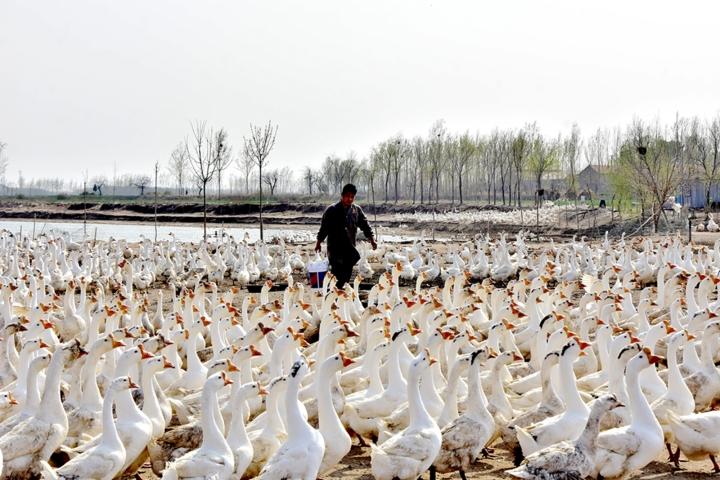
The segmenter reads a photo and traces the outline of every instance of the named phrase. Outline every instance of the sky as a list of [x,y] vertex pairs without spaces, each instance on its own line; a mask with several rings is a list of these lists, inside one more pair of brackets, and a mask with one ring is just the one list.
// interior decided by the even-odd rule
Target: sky
[[8,177],[59,177],[79,180],[86,170],[90,176],[151,172],[156,160],[165,165],[173,148],[189,134],[191,121],[203,120],[215,128],[225,127],[237,153],[251,123],[275,122],[279,127],[276,147],[270,158],[270,167],[318,167],[327,155],[355,152],[363,159],[375,143],[396,134],[425,135],[435,120],[443,119],[449,131],[489,132],[494,128],[516,128],[533,121],[548,135],[568,131],[574,122],[588,135],[598,128],[626,125],[636,116],[670,122],[677,115],[710,118],[720,112],[720,66],[717,33],[720,3],[711,1],[447,0],[151,0],[3,0],[0,6],[0,141],[7,143]]

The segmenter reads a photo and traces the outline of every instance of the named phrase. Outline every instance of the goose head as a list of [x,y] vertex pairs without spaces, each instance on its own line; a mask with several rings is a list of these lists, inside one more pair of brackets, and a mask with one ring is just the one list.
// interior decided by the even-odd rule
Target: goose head
[[133,383],[129,376],[120,376],[112,381],[109,387],[113,392],[118,392],[129,389],[136,389],[140,387],[134,383]]
[[592,404],[590,416],[597,415],[601,413],[607,412],[617,408],[626,407],[614,394],[608,394],[602,396],[594,401]]
[[216,373],[221,372],[232,373],[239,372],[239,368],[229,359],[225,358],[210,363],[208,367],[208,372],[207,376],[210,377]]
[[626,370],[627,374],[633,373],[637,373],[651,366],[657,365],[662,361],[662,357],[653,355],[648,348],[644,348],[632,358],[630,360],[627,365]]
[[497,356],[496,361],[496,365],[508,365],[515,362],[521,362],[524,360],[523,357],[514,352],[510,351],[505,351]]
[[172,369],[176,367],[169,361],[167,357],[163,356],[153,356],[153,357],[146,359],[142,361],[143,374],[147,374],[152,375],[161,371],[164,369]]

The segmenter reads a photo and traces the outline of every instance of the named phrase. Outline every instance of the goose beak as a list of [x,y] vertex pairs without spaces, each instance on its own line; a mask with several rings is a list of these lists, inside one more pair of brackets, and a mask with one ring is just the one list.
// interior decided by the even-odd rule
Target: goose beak
[[163,368],[168,369],[172,369],[176,367],[171,363],[167,357],[163,356]]
[[153,358],[154,356],[148,352],[146,352],[144,348],[141,343],[139,346],[138,344],[138,348],[141,354],[141,359],[144,359],[142,360]]
[[249,348],[249,349],[251,353],[251,357],[253,357],[262,356],[262,352],[257,349],[254,345],[250,345]]
[[340,355],[340,356],[342,360],[343,367],[346,368],[350,365],[356,362],[351,358],[347,357],[344,353],[345,352],[341,352]]
[[50,348],[50,346],[42,340],[41,340],[39,344],[38,348]]
[[641,340],[637,337],[633,335],[631,335],[630,338],[630,343],[632,344],[636,343],[640,343]]
[[115,349],[113,348],[125,347],[126,345],[125,343],[119,340],[112,339],[112,348]]
[[131,389],[137,389],[140,387],[131,380],[129,380],[129,384],[128,388]]
[[649,362],[653,365],[657,365],[663,361],[663,357],[658,356],[654,355],[650,355],[648,358]]
[[230,385],[234,383],[225,373],[223,370],[222,375],[221,375],[225,386]]
[[260,386],[258,386],[258,393],[260,396],[264,396],[268,394],[268,392],[264,387]]
[[517,362],[522,361],[524,361],[524,358],[516,353],[513,353],[513,361]]
[[11,395],[13,394],[9,394],[8,396],[8,400],[10,405],[17,405],[19,404],[18,400],[14,398],[15,397]]
[[228,372],[239,372],[240,370],[232,361],[228,360],[228,369],[227,367]]

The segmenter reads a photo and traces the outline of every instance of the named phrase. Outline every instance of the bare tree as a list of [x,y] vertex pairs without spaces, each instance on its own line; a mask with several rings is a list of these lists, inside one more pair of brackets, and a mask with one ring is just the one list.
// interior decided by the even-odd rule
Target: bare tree
[[6,143],[0,142],[0,181],[2,184],[6,184],[5,176],[6,176],[8,165],[9,163],[5,152],[7,145]]
[[389,141],[387,145],[390,164],[390,168],[394,176],[394,199],[396,205],[399,198],[399,179],[400,173],[407,155],[409,153],[406,142],[399,134],[395,139]]
[[303,181],[306,187],[307,187],[308,195],[313,196],[313,188],[315,181],[315,173],[311,167],[306,167],[303,171]]
[[191,127],[192,133],[192,139],[185,139],[185,148],[191,169],[196,182],[202,193],[203,203],[203,240],[207,241],[207,185],[213,178],[216,173],[218,163],[215,158],[216,148],[214,142],[216,137],[212,129],[207,129],[205,122],[196,121]]
[[150,184],[151,180],[150,176],[146,175],[134,175],[132,181],[132,185],[139,190],[140,196],[144,196],[145,188]]
[[186,177],[185,177],[189,162],[188,153],[186,147],[183,143],[179,143],[174,149],[169,160],[168,171],[177,185],[178,193],[179,195],[183,195],[185,190],[185,183]]
[[238,167],[243,175],[244,179],[245,194],[248,195],[250,194],[250,179],[255,169],[255,164],[254,159],[247,156],[244,150],[241,155],[236,159],[236,163]]
[[517,206],[521,208],[521,180],[523,177],[523,172],[533,145],[534,140],[535,126],[532,124],[518,131],[516,135],[512,138],[510,148],[510,162],[515,172],[516,186]]
[[433,179],[435,183],[435,203],[439,202],[440,177],[442,176],[445,156],[443,154],[446,131],[444,121],[438,120],[432,127],[429,134],[428,145],[428,154],[430,166],[430,176],[428,201],[432,203]]
[[457,139],[457,145],[455,153],[455,158],[453,162],[453,177],[457,179],[458,185],[459,203],[463,204],[463,179],[466,174],[471,160],[476,154],[479,143],[470,136],[468,131]]
[[638,194],[646,197],[652,204],[652,218],[656,232],[663,212],[662,207],[666,199],[677,187],[681,181],[680,137],[683,136],[681,121],[676,121],[674,127],[676,138],[672,143],[664,138],[662,130],[659,124],[649,127],[637,118],[632,124],[628,132],[628,140],[623,147],[623,151],[619,156],[620,167],[625,169],[625,175],[630,178]]
[[[419,180],[420,204],[424,204],[424,181],[425,173],[428,157],[428,152],[427,143],[420,137],[414,137],[412,144],[412,152],[415,159],[416,170],[415,177]],[[413,190],[413,202],[415,198],[415,193]]]
[[227,133],[222,127],[218,132],[216,132],[214,144],[215,148],[214,161],[216,164],[217,192],[217,198],[220,200],[222,183],[222,172],[226,170],[232,161],[231,154],[231,149],[228,142]]
[[563,159],[566,171],[567,171],[567,189],[573,196],[573,197],[577,202],[578,187],[577,183],[578,161],[582,145],[581,135],[579,126],[577,124],[573,124],[570,134],[563,143]]
[[281,173],[277,168],[272,170],[266,171],[265,175],[262,178],[263,183],[268,186],[270,192],[270,196],[275,196],[275,190],[281,177]]
[[720,157],[718,154],[718,145],[720,134],[720,127],[718,117],[708,125],[704,125],[698,118],[693,118],[690,124],[690,132],[687,141],[689,159],[695,167],[694,171],[698,173],[702,180],[704,188],[705,200],[705,207],[706,211],[710,208],[711,202],[711,189],[720,179]]
[[251,134],[249,138],[244,138],[244,152],[246,157],[251,158],[259,170],[259,202],[260,238],[264,241],[264,236],[262,210],[263,193],[262,188],[263,167],[267,165],[269,155],[275,144],[278,127],[273,125],[270,121],[263,127],[250,125]]
[[542,180],[545,173],[549,170],[557,166],[558,156],[558,141],[549,141],[540,135],[535,138],[529,159],[528,166],[536,181],[536,187],[538,190],[542,189]]
[[102,190],[105,185],[106,185],[107,181],[107,177],[103,176],[96,176],[91,179],[91,183],[93,184],[93,192],[98,193],[98,197],[103,195]]

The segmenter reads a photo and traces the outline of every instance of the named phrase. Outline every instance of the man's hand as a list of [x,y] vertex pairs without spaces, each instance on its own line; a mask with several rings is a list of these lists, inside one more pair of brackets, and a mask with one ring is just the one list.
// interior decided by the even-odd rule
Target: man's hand
[[320,252],[321,250],[321,242],[319,241],[317,241],[315,247],[315,252]]
[[371,239],[370,242],[373,250],[376,250],[377,248],[377,244],[375,240],[373,239]]

